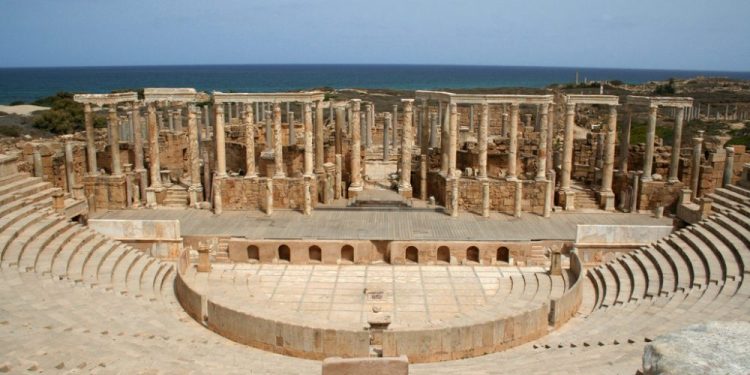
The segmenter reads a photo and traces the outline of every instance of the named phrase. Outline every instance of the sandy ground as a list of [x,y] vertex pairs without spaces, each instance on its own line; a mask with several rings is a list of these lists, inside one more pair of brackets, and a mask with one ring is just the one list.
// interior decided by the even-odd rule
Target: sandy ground
[[5,113],[22,115],[27,116],[32,114],[33,112],[43,110],[47,110],[50,108],[46,107],[33,105],[24,104],[22,105],[9,106],[7,105],[0,105],[0,112],[5,112]]

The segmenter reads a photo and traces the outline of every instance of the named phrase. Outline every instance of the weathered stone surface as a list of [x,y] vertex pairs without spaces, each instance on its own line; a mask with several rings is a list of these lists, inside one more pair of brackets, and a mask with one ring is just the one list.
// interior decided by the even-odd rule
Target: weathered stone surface
[[645,347],[643,357],[643,370],[646,375],[668,374],[750,374],[750,358],[747,354],[747,349],[750,342],[750,322],[708,322],[691,326],[676,332],[660,336]]
[[409,362],[406,356],[398,357],[372,358],[353,358],[345,359],[338,357],[327,358],[322,362],[322,375],[347,375],[351,374],[364,375],[407,375],[409,372]]

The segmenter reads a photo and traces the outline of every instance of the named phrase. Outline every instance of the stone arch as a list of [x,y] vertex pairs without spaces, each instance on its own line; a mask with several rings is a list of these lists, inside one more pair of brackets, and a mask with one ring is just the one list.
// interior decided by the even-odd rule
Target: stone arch
[[450,249],[446,246],[439,246],[437,250],[436,259],[438,263],[450,263]]
[[342,247],[341,252],[341,257],[340,257],[342,261],[354,263],[354,248],[350,245],[346,245]]
[[419,253],[417,248],[413,246],[410,246],[406,248],[405,253],[405,257],[406,263],[419,263]]
[[249,245],[246,250],[247,252],[247,258],[249,262],[259,262],[260,260],[259,248],[255,245]]
[[278,257],[279,261],[281,261],[290,262],[290,258],[291,252],[289,246],[285,245],[280,245],[278,249]]
[[479,249],[475,246],[470,246],[466,251],[466,259],[468,262],[472,262],[479,263]]
[[496,251],[496,261],[498,262],[502,262],[509,263],[510,259],[510,250],[506,247],[502,246],[504,247],[499,247]]
[[314,262],[322,262],[322,252],[321,248],[315,245],[313,245],[308,248],[309,261]]

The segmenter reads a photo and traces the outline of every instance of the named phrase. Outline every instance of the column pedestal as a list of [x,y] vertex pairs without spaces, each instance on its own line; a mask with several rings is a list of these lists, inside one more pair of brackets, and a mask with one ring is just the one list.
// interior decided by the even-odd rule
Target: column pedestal
[[523,182],[519,180],[515,181],[516,187],[514,199],[514,217],[521,217],[522,208],[523,186]]
[[611,191],[603,191],[599,193],[599,205],[603,210],[608,211],[615,211],[615,194]]
[[489,217],[490,213],[490,188],[489,181],[486,177],[482,181],[482,217]]

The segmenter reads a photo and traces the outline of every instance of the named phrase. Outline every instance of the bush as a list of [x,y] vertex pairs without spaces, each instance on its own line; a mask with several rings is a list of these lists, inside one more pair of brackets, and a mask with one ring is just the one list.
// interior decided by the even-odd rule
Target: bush
[[21,134],[19,127],[12,125],[0,125],[0,136],[13,137],[19,137]]
[[11,106],[20,105],[27,104],[23,101],[17,100],[18,101],[14,101],[9,104]]
[[656,95],[672,95],[676,93],[676,91],[674,83],[674,78],[670,78],[668,83],[664,85],[659,85],[655,88],[654,93]]
[[624,82],[620,80],[611,80],[613,81],[609,81],[609,84],[613,86],[620,86],[624,84]]
[[37,100],[32,103],[36,105],[50,107],[51,109],[35,115],[33,119],[33,126],[39,129],[48,131],[55,134],[62,134],[71,133],[83,129],[84,118],[83,113],[83,105],[73,101],[73,93],[61,92],[55,95]]

